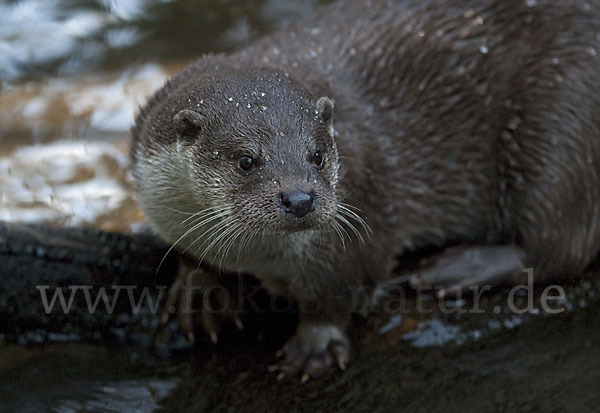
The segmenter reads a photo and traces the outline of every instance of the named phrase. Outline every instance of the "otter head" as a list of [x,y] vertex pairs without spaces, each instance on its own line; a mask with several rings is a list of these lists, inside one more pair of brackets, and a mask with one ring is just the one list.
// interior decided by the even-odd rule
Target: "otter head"
[[196,199],[197,211],[206,210],[215,217],[205,229],[206,236],[218,237],[224,233],[222,241],[234,238],[244,239],[259,235],[284,235],[299,231],[326,229],[331,225],[336,215],[338,204],[336,189],[339,163],[336,145],[333,135],[333,104],[329,97],[314,97],[300,85],[283,74],[270,71],[254,71],[228,73],[203,79],[191,85],[184,100],[185,108],[179,109],[172,119],[178,145],[184,148],[191,158],[194,187],[189,196]]

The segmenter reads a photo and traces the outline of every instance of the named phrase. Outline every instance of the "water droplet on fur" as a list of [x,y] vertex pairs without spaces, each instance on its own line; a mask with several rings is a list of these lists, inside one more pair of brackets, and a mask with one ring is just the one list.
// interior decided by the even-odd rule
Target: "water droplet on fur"
[[475,24],[480,25],[482,25],[484,22],[484,18],[482,16],[478,16],[475,20]]
[[264,97],[266,95],[265,92],[261,92],[261,97]]
[[526,3],[527,7],[535,7],[537,4],[537,0],[526,0]]
[[419,38],[420,37],[424,37],[425,36],[425,32],[422,30],[421,29],[418,33]]
[[469,9],[463,13],[463,17],[466,18],[471,18],[475,15],[475,11],[473,9]]
[[482,54],[486,54],[490,51],[489,50],[487,46],[481,46],[480,49],[479,49]]
[[514,115],[509,121],[508,125],[508,129],[515,131],[517,129],[521,122],[521,118],[517,115]]
[[233,98],[232,97],[228,97],[227,100],[231,102],[233,101]]
[[279,55],[280,52],[278,48],[274,48],[273,50],[273,54],[278,55]]
[[251,104],[249,103],[245,106],[247,106],[247,108],[251,108]]
[[267,107],[265,106],[261,106],[261,108],[263,111],[267,110]]
[[555,64],[559,64],[560,61],[559,58],[555,57],[552,59],[552,63]]
[[591,47],[588,50],[589,54],[592,56],[596,56],[597,54],[597,53],[596,49],[595,49]]
[[386,96],[379,101],[379,105],[383,108],[387,107],[390,103],[390,101]]

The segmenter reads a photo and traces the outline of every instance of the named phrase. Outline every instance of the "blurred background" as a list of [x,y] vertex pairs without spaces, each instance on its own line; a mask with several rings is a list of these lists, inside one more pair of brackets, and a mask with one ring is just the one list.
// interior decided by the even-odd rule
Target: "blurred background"
[[[0,221],[89,227],[127,232],[134,230],[145,218],[136,205],[129,174],[130,129],[139,107],[167,78],[204,53],[233,50],[308,13],[326,0],[0,0]],[[410,385],[391,389],[415,404],[428,405],[434,394],[442,403],[449,397],[471,406],[485,406],[499,398],[497,407],[527,399],[544,400],[550,394],[573,408],[596,396],[591,390],[596,376],[580,373],[598,359],[598,333],[598,284],[584,280],[567,292],[566,314],[551,319],[539,311],[529,315],[517,315],[498,306],[506,301],[501,294],[485,299],[489,310],[479,318],[416,314],[409,300],[407,313],[374,320],[362,347],[379,351],[378,343],[384,341],[389,349],[366,357]],[[181,389],[169,402],[188,403],[203,375],[189,373],[187,359],[162,364],[158,367],[128,348],[55,340],[40,346],[22,345],[43,340],[35,333],[14,344],[5,344],[0,333],[0,412],[150,412],[178,385]],[[238,388],[253,380],[235,358],[230,360],[233,381],[240,372]],[[465,305],[464,300],[449,300],[444,305],[455,308]],[[221,394],[219,382],[202,387]],[[386,388],[397,385],[382,373]],[[564,393],[574,387],[580,392],[569,398]],[[218,357],[207,367],[222,368]],[[342,380],[334,396],[347,390]],[[533,409],[534,404],[523,402],[520,407]],[[371,393],[365,400],[378,400]],[[485,379],[486,387],[475,387]]]
[[170,76],[203,53],[235,49],[306,14],[325,1],[311,0],[254,0],[241,2],[225,0],[0,0],[0,220],[19,222],[39,222],[72,226],[92,226],[107,230],[129,231],[144,219],[132,195],[128,167],[129,130],[140,105]]

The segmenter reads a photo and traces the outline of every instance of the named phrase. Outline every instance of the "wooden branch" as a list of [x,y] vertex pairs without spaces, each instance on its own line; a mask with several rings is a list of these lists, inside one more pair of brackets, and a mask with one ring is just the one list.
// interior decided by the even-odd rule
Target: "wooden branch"
[[[169,254],[157,271],[168,247],[152,235],[128,235],[81,228],[56,228],[47,226],[0,223],[0,333],[6,340],[23,342],[44,340],[49,337],[69,339],[100,339],[116,328],[134,328],[152,309],[152,305],[171,282],[177,267],[177,254]],[[138,312],[132,302],[138,304],[144,290],[148,295]],[[62,293],[69,312],[63,310],[57,291]],[[98,297],[104,291],[109,304],[114,302],[114,309],[107,306],[102,296]],[[91,312],[89,306],[98,300],[95,311]],[[68,306],[72,294],[73,302]]]

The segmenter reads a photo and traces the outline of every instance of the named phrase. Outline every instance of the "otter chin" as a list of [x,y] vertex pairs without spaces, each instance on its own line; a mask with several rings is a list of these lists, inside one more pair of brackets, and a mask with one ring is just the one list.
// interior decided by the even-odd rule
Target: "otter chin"
[[[205,263],[202,284],[220,281],[211,271],[245,272],[256,276],[272,293],[289,295],[299,303],[298,330],[282,350],[283,358],[276,368],[282,377],[303,373],[305,378],[348,363],[350,346],[346,336],[351,313],[370,303],[403,254],[441,249],[420,271],[414,281],[445,291],[456,288],[522,284],[525,268],[532,268],[538,283],[578,276],[600,252],[600,63],[600,8],[586,1],[468,0],[439,4],[433,0],[374,1],[346,0],[331,4],[299,21],[236,52],[203,56],[171,79],[142,108],[133,129],[132,165],[140,203],[156,231],[180,252],[183,264],[173,290],[187,282],[199,263]],[[198,322],[216,342],[219,328],[209,314],[200,312],[199,318],[181,317],[183,330],[192,335],[193,321]],[[242,325],[236,309],[227,313],[236,325]],[[167,304],[187,298],[172,292]]]

